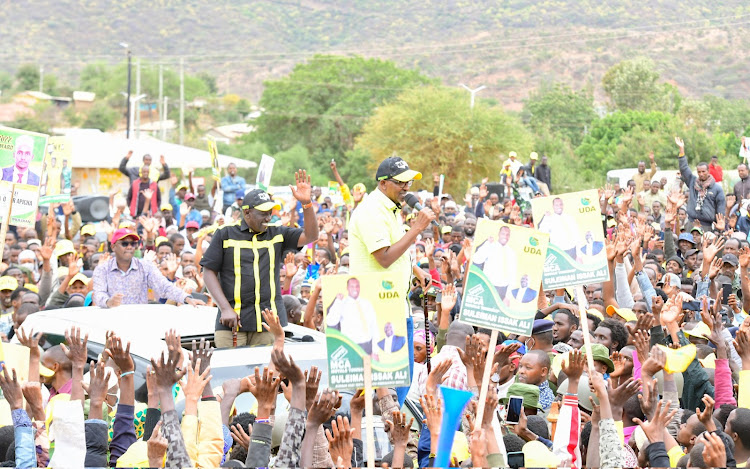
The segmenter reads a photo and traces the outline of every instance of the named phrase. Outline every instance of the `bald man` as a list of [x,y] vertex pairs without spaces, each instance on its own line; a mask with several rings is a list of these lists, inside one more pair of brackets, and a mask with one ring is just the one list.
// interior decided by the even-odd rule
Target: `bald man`
[[60,394],[70,394],[72,389],[72,364],[65,354],[60,345],[55,345],[44,352],[41,358],[41,363],[55,373],[50,377],[43,377],[45,384],[50,385],[50,397]]

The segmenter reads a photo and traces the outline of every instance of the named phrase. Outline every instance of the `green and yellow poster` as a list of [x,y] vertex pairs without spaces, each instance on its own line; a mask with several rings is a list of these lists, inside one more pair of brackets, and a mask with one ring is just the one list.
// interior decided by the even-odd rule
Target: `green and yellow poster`
[[460,320],[476,326],[499,330],[503,332],[530,336],[537,307],[537,302],[548,245],[548,236],[535,230],[481,218],[477,224],[471,260],[469,267],[460,315]]
[[43,175],[40,187],[40,193],[39,202],[44,205],[51,203],[63,203],[69,201],[71,196],[72,170],[72,144],[70,138],[59,136],[53,136],[48,138],[47,151],[45,158]]
[[219,164],[218,154],[218,150],[216,142],[212,137],[208,137],[207,141],[209,153],[211,158],[212,172],[212,179],[215,181],[221,181],[221,170]]
[[44,160],[47,148],[47,135],[4,127],[0,127],[0,168],[2,168],[2,181],[39,187],[41,180]]
[[606,254],[604,233],[601,219],[598,190],[590,190],[533,199],[531,203],[534,222],[537,229],[541,232],[549,234],[550,244],[544,268],[543,284],[545,289],[552,289],[600,282],[610,280]]
[[373,387],[410,386],[408,344],[406,324],[406,302],[405,293],[394,289],[395,279],[392,273],[374,273],[373,274],[322,276],[324,316],[329,368],[329,386],[334,389],[344,390],[364,387],[364,370],[363,355],[371,356],[372,382]]

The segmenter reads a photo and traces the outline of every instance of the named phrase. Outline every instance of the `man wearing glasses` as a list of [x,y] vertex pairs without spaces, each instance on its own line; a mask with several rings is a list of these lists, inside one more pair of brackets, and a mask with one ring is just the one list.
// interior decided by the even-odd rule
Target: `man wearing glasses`
[[[405,231],[401,215],[402,203],[413,182],[422,178],[422,173],[410,169],[407,163],[399,157],[395,156],[385,159],[379,166],[376,174],[377,188],[368,197],[359,204],[352,214],[349,226],[349,239],[350,275],[357,275],[374,272],[386,272],[393,273],[394,290],[404,296],[404,316],[406,320],[409,339],[410,365],[413,364],[413,324],[407,300],[410,285],[413,269],[419,271],[420,278],[424,275],[418,267],[414,269],[408,250],[417,241],[417,236],[425,230],[435,218],[435,214],[428,208],[422,209],[418,214],[409,231]],[[402,394],[399,388],[399,400],[402,404]]]
[[177,287],[161,274],[157,267],[152,262],[133,257],[141,239],[136,232],[129,228],[121,228],[114,232],[111,239],[111,245],[114,256],[107,261],[98,265],[93,273],[94,289],[92,300],[94,305],[104,308],[110,308],[125,304],[148,304],[148,290],[152,289],[155,298],[164,298],[174,301],[178,304],[189,304],[195,306],[206,303],[195,299]]

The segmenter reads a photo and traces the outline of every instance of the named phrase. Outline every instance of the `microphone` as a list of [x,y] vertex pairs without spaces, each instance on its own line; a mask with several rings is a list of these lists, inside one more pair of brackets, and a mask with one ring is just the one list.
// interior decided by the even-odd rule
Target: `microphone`
[[[422,211],[423,207],[416,196],[412,193],[408,193],[405,197],[405,202],[416,211]],[[434,220],[430,223],[435,227],[440,228],[439,224]]]

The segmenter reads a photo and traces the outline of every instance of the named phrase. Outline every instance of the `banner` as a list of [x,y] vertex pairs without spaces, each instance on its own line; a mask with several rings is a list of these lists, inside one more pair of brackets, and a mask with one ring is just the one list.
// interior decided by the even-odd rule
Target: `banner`
[[267,191],[270,184],[273,169],[275,161],[275,159],[269,155],[263,154],[261,161],[259,165],[256,180],[256,184],[261,190]]
[[0,127],[0,168],[2,168],[2,181],[24,184],[38,187],[40,185],[44,159],[47,149],[47,135],[41,134],[5,127]]
[[72,144],[70,138],[59,136],[53,136],[48,138],[47,150],[44,165],[44,169],[40,192],[39,202],[43,205],[51,203],[61,203],[68,202],[70,199],[72,172]]
[[535,230],[481,218],[477,224],[470,266],[466,282],[460,315],[460,320],[476,326],[499,330],[503,332],[530,336],[533,325],[534,317],[537,311],[537,302],[548,245],[548,235]]
[[539,231],[549,234],[549,248],[544,268],[543,284],[545,289],[551,289],[609,281],[609,273],[597,190],[585,191],[532,199],[532,212],[535,225]]
[[405,293],[394,290],[395,276],[389,273],[374,273],[372,274],[323,276],[322,281],[325,329],[328,355],[329,377],[329,387],[340,390],[364,388],[364,376],[363,355],[370,355],[372,362],[372,387],[410,386],[408,342],[405,317],[406,303]]
[[[20,184],[15,184],[15,195],[13,199],[13,204],[11,208],[11,219],[9,225],[33,228],[35,224],[38,206],[38,194],[39,188],[35,186]],[[6,181],[0,181],[0,222],[5,223],[8,211],[8,205],[13,184]]]
[[208,146],[208,150],[210,154],[211,159],[212,175],[213,180],[217,181],[217,182],[221,180],[221,170],[219,164],[218,155],[218,151],[216,141],[211,137],[207,137]]

